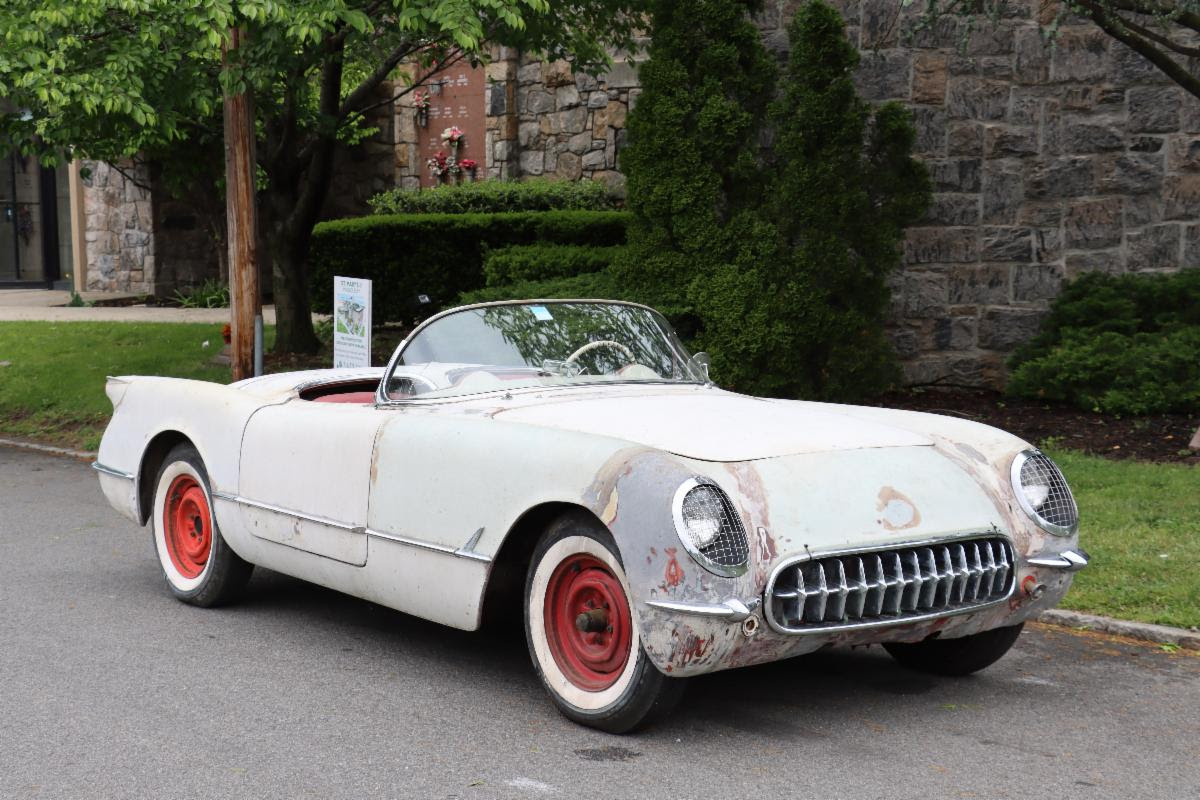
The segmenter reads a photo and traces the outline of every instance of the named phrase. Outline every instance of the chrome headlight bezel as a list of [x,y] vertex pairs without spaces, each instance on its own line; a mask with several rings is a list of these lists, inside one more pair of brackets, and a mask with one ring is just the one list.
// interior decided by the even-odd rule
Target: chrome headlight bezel
[[[1078,509],[1072,492],[1069,485],[1058,466],[1047,456],[1039,450],[1030,448],[1022,451],[1014,456],[1010,470],[1010,482],[1017,500],[1023,511],[1043,530],[1055,536],[1066,537],[1075,535],[1078,530],[1079,521]],[[1022,477],[1023,468],[1031,458],[1044,459],[1046,464],[1053,470],[1052,478],[1057,478],[1068,502],[1073,522],[1068,526],[1057,524],[1046,519],[1037,510],[1045,500],[1035,506],[1025,492]]]
[[[686,550],[698,564],[711,573],[724,577],[739,577],[747,571],[749,564],[749,545],[744,524],[739,513],[726,493],[713,481],[699,476],[685,480],[675,492],[672,503],[672,515],[678,537]],[[690,532],[690,527],[684,513],[684,504],[689,494],[696,490],[711,491],[718,497],[726,521],[729,525],[728,535],[734,538],[742,555],[741,561],[736,564],[724,564],[714,560],[702,551],[709,545],[698,545]],[[714,539],[722,535],[720,525]]]

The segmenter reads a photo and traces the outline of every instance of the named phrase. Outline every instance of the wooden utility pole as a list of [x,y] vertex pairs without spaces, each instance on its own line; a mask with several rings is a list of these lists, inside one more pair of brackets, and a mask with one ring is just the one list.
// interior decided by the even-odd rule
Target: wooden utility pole
[[[233,381],[241,380],[255,375],[255,321],[261,312],[258,282],[257,239],[257,220],[255,200],[255,179],[256,171],[253,99],[247,89],[233,95],[227,90],[224,95],[224,140],[225,148],[227,227],[231,317],[231,363]],[[240,46],[244,33],[236,28],[231,30],[223,53],[225,64],[229,63],[231,54]]]

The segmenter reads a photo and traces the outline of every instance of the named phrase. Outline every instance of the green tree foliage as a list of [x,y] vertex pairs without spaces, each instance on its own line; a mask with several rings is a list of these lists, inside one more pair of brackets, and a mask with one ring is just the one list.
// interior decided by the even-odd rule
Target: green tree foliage
[[1200,410],[1200,270],[1186,270],[1175,274],[1113,276],[1097,273],[1086,275],[1068,285],[1054,302],[1038,336],[1013,354],[1008,392],[1015,395],[1070,403],[1084,409],[1119,414],[1138,414]]
[[[490,42],[515,45],[550,58],[573,57],[579,70],[594,70],[605,63],[607,47],[628,45],[639,20],[640,0],[597,0],[568,4],[532,0],[179,0],[6,0],[0,7],[0,148],[0,156],[11,146],[50,161],[69,155],[111,161],[138,155],[151,158],[175,174],[177,185],[220,184],[222,89],[252,90],[257,116],[261,235],[271,262],[278,322],[277,349],[302,352],[316,347],[308,306],[307,260],[310,237],[329,189],[336,144],[369,136],[363,114],[382,103],[395,102],[392,92],[381,99],[378,90],[406,61],[419,64],[417,83],[458,62],[485,58]],[[223,66],[222,50],[228,31],[236,26],[246,32],[245,44]]]
[[[630,228],[629,256],[616,270],[629,296],[655,303],[676,319],[696,347],[710,351],[715,376],[727,386],[759,394],[847,400],[883,390],[895,374],[894,356],[881,330],[888,297],[885,277],[899,265],[903,228],[920,218],[930,201],[929,177],[911,155],[914,132],[906,110],[893,103],[874,110],[857,96],[851,77],[859,56],[846,40],[840,15],[822,2],[809,2],[799,8],[790,26],[791,56],[779,96],[773,102],[775,70],[746,14],[756,6],[734,0],[663,4],[655,9],[651,58],[642,71],[644,91],[629,121],[631,146],[623,155],[634,221]],[[773,142],[764,151],[764,131]]]

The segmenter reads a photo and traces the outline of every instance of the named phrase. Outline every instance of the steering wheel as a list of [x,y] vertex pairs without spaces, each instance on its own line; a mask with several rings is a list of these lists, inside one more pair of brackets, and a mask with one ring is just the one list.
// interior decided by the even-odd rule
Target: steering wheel
[[588,352],[599,347],[611,347],[621,351],[623,355],[627,358],[629,363],[636,363],[636,358],[630,348],[618,342],[610,340],[597,340],[586,344],[580,347],[565,359],[563,363],[574,363],[579,357]]

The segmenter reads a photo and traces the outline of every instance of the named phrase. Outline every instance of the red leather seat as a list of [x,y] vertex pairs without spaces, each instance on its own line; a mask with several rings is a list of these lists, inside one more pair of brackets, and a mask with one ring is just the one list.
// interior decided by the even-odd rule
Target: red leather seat
[[373,404],[375,400],[375,392],[350,392],[326,395],[314,398],[313,402],[334,403],[361,404]]

